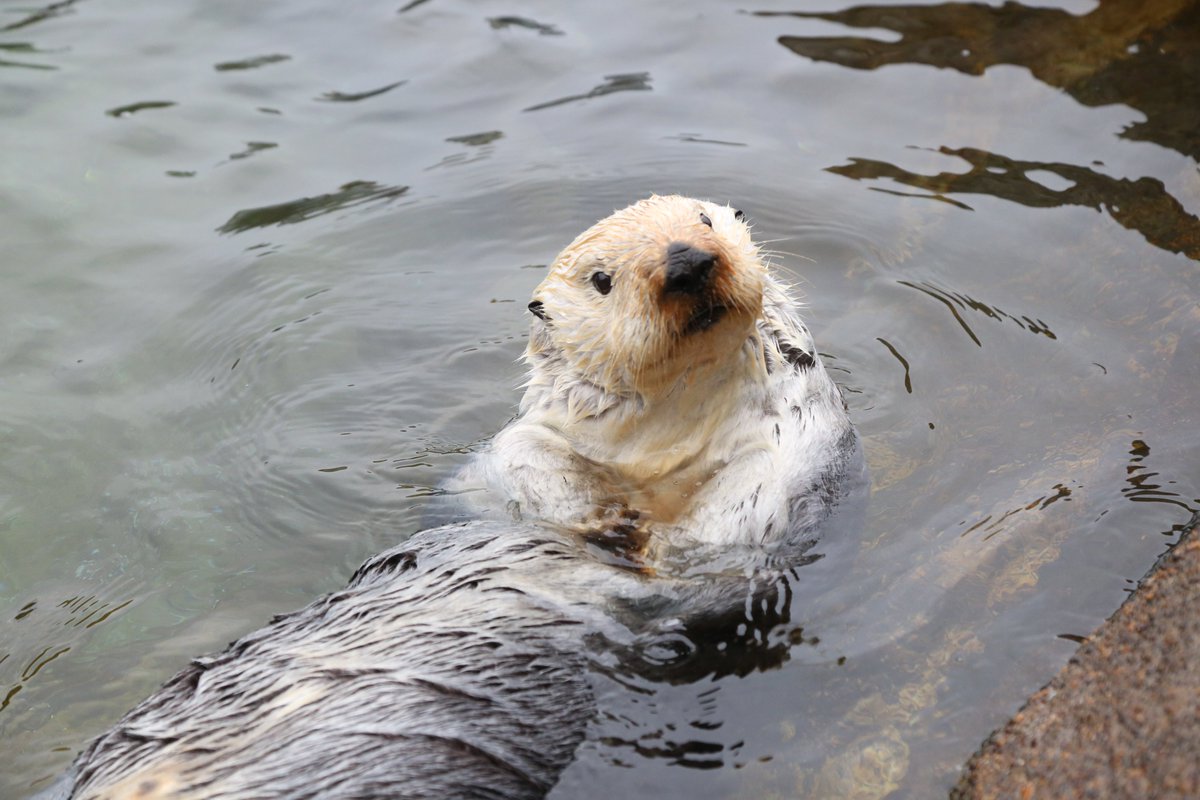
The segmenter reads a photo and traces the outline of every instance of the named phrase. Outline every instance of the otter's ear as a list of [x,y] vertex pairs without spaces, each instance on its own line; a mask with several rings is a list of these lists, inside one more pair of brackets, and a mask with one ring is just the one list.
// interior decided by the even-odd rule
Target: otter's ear
[[542,320],[547,320],[548,317],[545,311],[543,301],[535,299],[528,304],[528,310]]

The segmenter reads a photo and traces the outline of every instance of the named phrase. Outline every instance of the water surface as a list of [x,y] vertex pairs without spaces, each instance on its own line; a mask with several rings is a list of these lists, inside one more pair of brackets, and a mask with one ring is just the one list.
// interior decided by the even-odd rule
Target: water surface
[[553,797],[930,797],[949,788],[968,753],[1068,659],[1079,639],[1109,615],[1199,508],[1197,411],[1200,230],[1200,5],[1181,1],[1017,4],[573,4],[431,0],[402,3],[67,0],[48,5],[0,2],[0,655],[0,796],[21,798],[46,782],[90,739],[187,661],[343,583],[360,560],[417,530],[440,481],[511,416],[519,394],[524,302],[558,249],[594,220],[651,192],[682,192],[743,208],[807,302],[806,316],[862,431],[874,483],[867,520],[849,548],[834,544],[791,610],[804,632],[781,643],[771,668],[675,683],[613,684],[591,735]]

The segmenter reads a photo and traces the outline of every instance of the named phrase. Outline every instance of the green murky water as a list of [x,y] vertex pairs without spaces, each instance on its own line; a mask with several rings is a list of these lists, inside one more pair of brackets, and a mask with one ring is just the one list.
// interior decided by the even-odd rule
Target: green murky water
[[1110,613],[1199,507],[1200,309],[1200,4],[1192,2],[847,6],[843,3],[554,4],[418,0],[408,3],[65,0],[49,5],[3,0],[0,4],[0,685],[0,797],[23,797],[64,767],[80,747],[187,661],[343,583],[359,560],[417,530],[437,483],[510,416],[519,393],[524,301],[555,252],[591,221],[654,190],[728,200],[747,212],[807,298],[809,320],[862,430],[875,484],[865,530],[841,564],[843,583],[798,608],[805,630],[777,669],[604,697],[606,712],[552,797],[927,797],[949,788],[963,759]]

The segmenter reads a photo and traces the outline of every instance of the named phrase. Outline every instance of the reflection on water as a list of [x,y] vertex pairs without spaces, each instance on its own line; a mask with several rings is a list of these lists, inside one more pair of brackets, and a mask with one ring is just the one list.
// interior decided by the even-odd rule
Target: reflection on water
[[699,134],[693,133],[684,133],[677,136],[668,138],[674,138],[680,141],[704,144],[713,144],[737,147],[743,147],[748,146],[743,142],[727,141],[716,139],[706,138]]
[[214,69],[218,72],[247,70],[261,67],[290,60],[292,57],[284,54],[269,54],[260,56],[233,61],[222,62],[214,65]]
[[1148,118],[1120,132],[1122,138],[1154,142],[1200,160],[1200,60],[1196,51],[1200,35],[1200,7],[1192,0],[1153,0],[1133,4],[1122,0],[1101,0],[1093,11],[1079,16],[1063,10],[1006,2],[999,6],[971,3],[895,6],[855,6],[842,11],[821,13],[784,12],[791,16],[826,20],[851,27],[893,30],[902,37],[894,43],[866,37],[780,37],[780,43],[801,56],[857,69],[872,69],[895,64],[924,64],[980,76],[991,66],[1006,64],[1026,67],[1036,79],[1064,90],[1086,107],[1120,103],[1143,112]]
[[[381,186],[371,181],[353,181],[340,187],[337,191],[269,206],[238,211],[217,230],[222,233],[235,233],[257,228],[294,224],[316,217],[380,200],[389,201],[408,193],[409,187],[397,187]],[[230,158],[243,157],[251,153],[247,152],[240,156],[236,154]]]
[[974,299],[962,293],[941,289],[928,283],[917,283],[901,280],[898,284],[918,291],[936,300],[948,309],[958,324],[976,345],[982,347],[982,342],[959,311],[967,310],[980,313],[996,321],[1011,321],[1023,330],[1042,335],[1051,340],[1058,339],[1045,322],[1025,316],[1018,317]]
[[246,149],[230,154],[227,158],[231,161],[239,160],[249,157],[255,153],[276,148],[279,144],[270,142],[246,142]]
[[393,89],[405,85],[408,81],[402,80],[373,89],[354,93],[348,93],[337,91],[332,91],[326,92],[316,99],[333,102],[356,102],[375,97],[388,92]]
[[81,0],[57,0],[59,1],[32,10],[22,9],[17,12],[25,15],[16,21],[0,26],[0,32],[6,32],[18,30],[48,20],[67,14],[73,13],[73,7]]
[[[979,76],[998,63],[1024,66],[1039,80],[1064,90],[1087,107],[1122,103],[1147,115],[1118,133],[1122,138],[1153,142],[1200,160],[1200,6],[1190,0],[1163,0],[1133,4],[1115,0],[1105,0],[1089,13],[1078,17],[1060,9],[1028,7],[1011,1],[999,7],[957,3],[929,6],[861,6],[830,13],[785,12],[787,16],[824,20],[852,27],[892,30],[902,37],[892,43],[865,37],[779,37],[780,44],[805,57],[866,71],[897,64],[926,64]],[[1124,227],[1139,231],[1156,246],[1200,260],[1200,220],[1167,192],[1162,182],[1153,178],[1117,179],[1079,165],[1016,160],[973,148],[942,147],[937,152],[966,160],[972,168],[966,173],[916,174],[881,161],[859,158],[829,171],[857,179],[889,179],[932,192],[934,197],[960,205],[946,194],[987,194],[1032,206],[1078,205],[1106,211]],[[1050,172],[1066,180],[1065,188],[1050,189],[1028,176],[1033,171]]]
[[1005,511],[994,518],[990,514],[967,528],[961,535],[967,536],[978,531],[986,539],[1006,530],[1005,523],[1013,516],[1022,512],[1037,511],[1045,511],[1048,506],[1060,500],[1069,500],[1072,492],[1071,488],[1060,483],[1054,485],[1048,493],[1042,495],[1023,505]]
[[104,624],[134,603],[134,598],[105,597],[90,594],[71,596],[55,601],[42,602],[37,599],[30,600],[16,610],[11,619],[20,625],[12,628],[0,653],[0,667],[6,668],[2,673],[4,680],[0,684],[0,712],[4,712],[27,686],[33,685],[39,674],[56,660],[70,653],[80,633],[86,633]]
[[[809,574],[802,568],[820,559],[819,554],[778,572],[760,571],[741,592],[722,592],[720,575],[700,579],[709,586],[691,589],[699,595],[687,605],[695,608],[708,607],[709,613],[688,615],[687,607],[668,609],[640,608],[635,614],[652,622],[628,641],[608,640],[593,642],[597,674],[627,695],[639,712],[622,714],[621,704],[600,705],[594,742],[609,750],[623,762],[633,764],[640,758],[693,769],[709,770],[742,763],[744,743],[721,735],[723,724],[719,710],[720,682],[730,676],[744,677],[757,672],[779,669],[802,648],[816,648],[820,639],[807,635],[792,613],[805,605],[802,599],[823,577]],[[662,704],[664,696],[678,699],[685,695],[693,698],[692,703]],[[721,605],[714,601],[725,593],[724,610],[713,613]],[[647,725],[647,712],[655,724]]]
[[[0,58],[0,67],[18,68],[51,71],[58,69],[56,66],[25,61],[16,61],[5,58]],[[9,43],[0,45],[0,53],[27,55],[34,55],[41,52],[31,45],[26,43]]]
[[173,101],[142,101],[110,109],[104,112],[110,116],[118,118],[126,117],[142,111],[169,108],[178,104]]
[[562,105],[582,100],[586,100],[618,92],[631,91],[651,91],[651,78],[648,72],[610,75],[604,76],[604,83],[598,85],[585,93],[568,96],[527,107],[523,111],[534,111]]
[[901,5],[767,3],[753,15],[721,2],[493,5],[434,0],[272,4],[73,0],[0,9],[0,234],[7,250],[0,299],[0,796],[22,798],[182,664],[343,583],[360,561],[435,519],[440,482],[511,416],[520,391],[525,302],[553,255],[590,222],[652,191],[702,195],[744,208],[779,268],[803,295],[822,356],[844,388],[869,460],[873,485],[865,524],[822,541],[822,555],[733,617],[641,630],[627,640],[594,643],[601,714],[551,798],[925,798],[944,794],[968,753],[1059,668],[1200,508],[1198,409],[1200,306],[1200,3],[1104,1],[1084,13],[1018,3]]
[[[1142,439],[1134,439],[1131,445],[1130,453],[1132,457],[1127,468],[1126,488],[1121,491],[1130,502],[1159,503],[1177,506],[1193,515],[1200,514],[1200,497],[1189,503],[1186,497],[1174,491],[1167,490],[1166,486],[1176,484],[1177,481],[1164,479],[1158,472],[1148,471],[1148,467],[1143,463],[1150,453],[1150,447]],[[1180,523],[1172,527],[1168,534],[1179,534],[1191,523],[1190,519],[1188,523]],[[1164,482],[1160,483],[1151,482],[1157,478]]]
[[489,18],[488,21],[492,28],[499,30],[511,27],[523,28],[534,31],[542,35],[559,36],[564,35],[562,31],[552,25],[544,24],[520,16],[503,16]]
[[876,340],[883,344],[902,366],[904,371],[904,386],[907,393],[912,394],[912,384],[910,372],[910,364],[890,342],[881,337],[876,337]]
[[449,137],[445,141],[465,144],[469,146],[481,146],[489,144],[503,137],[502,131],[488,131],[481,133],[461,136]]
[[[1161,180],[1144,176],[1135,180],[1113,178],[1086,167],[1057,163],[1020,161],[974,149],[939,147],[937,153],[964,159],[971,167],[966,173],[943,172],[933,175],[920,175],[884,162],[853,157],[848,165],[827,168],[831,172],[858,180],[887,179],[932,192],[934,197],[941,199],[950,194],[985,194],[1033,207],[1082,206],[1105,212],[1124,227],[1138,231],[1153,245],[1200,261],[1200,218],[1187,212],[1179,201],[1167,193]],[[1053,189],[1029,176],[1035,172],[1044,172],[1059,176],[1067,182],[1062,188]],[[961,207],[970,210],[970,206],[956,202]]]

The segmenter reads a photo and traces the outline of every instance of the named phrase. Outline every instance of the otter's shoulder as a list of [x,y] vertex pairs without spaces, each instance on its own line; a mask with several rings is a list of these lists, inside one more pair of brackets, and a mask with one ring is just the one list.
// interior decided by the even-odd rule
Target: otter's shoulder
[[782,285],[773,276],[765,283],[763,309],[757,328],[763,343],[767,372],[773,374],[782,367],[799,372],[809,371],[821,366],[816,353],[814,338],[800,317],[798,311],[799,303],[789,293],[788,289]]

